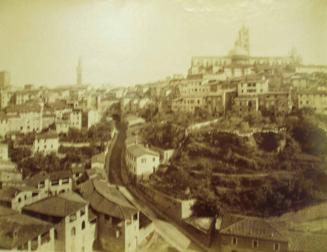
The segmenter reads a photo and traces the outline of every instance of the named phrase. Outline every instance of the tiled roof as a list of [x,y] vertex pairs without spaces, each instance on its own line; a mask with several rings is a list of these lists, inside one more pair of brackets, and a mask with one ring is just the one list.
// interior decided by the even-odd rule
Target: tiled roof
[[90,180],[82,184],[79,189],[82,195],[86,200],[90,202],[91,207],[96,211],[111,216],[122,219],[125,219],[138,212],[127,200],[115,186],[111,186],[105,182],[95,179],[94,181]]
[[32,186],[36,186],[41,182],[45,181],[46,179],[55,180],[67,178],[72,176],[72,172],[69,170],[59,170],[61,171],[56,171],[49,173],[42,171],[28,178],[24,181],[27,185]]
[[130,152],[133,156],[138,157],[145,155],[150,155],[159,156],[159,153],[156,152],[144,147],[144,146],[137,144],[136,145],[132,145],[127,147],[128,152]]
[[61,179],[68,178],[72,176],[72,174],[70,170],[62,170],[60,171],[56,171],[49,173],[49,178],[52,180],[56,180]]
[[24,210],[27,210],[29,212],[33,212],[49,216],[57,217],[61,217],[63,218],[74,213],[82,208],[86,205],[86,202],[74,192],[67,192],[57,196],[49,198],[44,199],[30,205],[24,207]]
[[8,202],[12,200],[17,194],[23,191],[32,191],[35,189],[33,188],[22,186],[10,186],[8,187],[4,187],[1,189],[0,190],[0,200],[3,201],[8,201]]
[[186,219],[185,218],[185,222],[190,225],[202,232],[205,233],[206,233],[211,230],[210,229],[210,228],[214,220],[214,218],[210,217],[191,217]]
[[44,233],[48,231],[52,228],[52,224],[27,216],[19,213],[7,208],[0,207],[0,249],[12,249],[20,245],[25,244],[29,240],[35,239],[39,235]]
[[53,139],[58,138],[58,134],[54,131],[49,131],[51,132],[48,132],[36,135],[36,139]]
[[41,108],[42,107],[38,104],[24,104],[22,105],[11,105],[7,107],[5,109],[7,113],[23,113],[36,112],[40,112]]
[[25,180],[24,182],[28,185],[32,186],[36,186],[41,182],[45,180],[50,177],[49,176],[48,173],[44,172],[46,171],[42,171],[26,179]]
[[270,240],[283,241],[287,241],[287,238],[281,235],[281,233],[271,226],[267,221],[262,218],[250,217],[243,217],[233,222],[233,220],[229,226],[224,224],[220,232],[221,234],[225,234],[238,236],[242,236],[260,239]]

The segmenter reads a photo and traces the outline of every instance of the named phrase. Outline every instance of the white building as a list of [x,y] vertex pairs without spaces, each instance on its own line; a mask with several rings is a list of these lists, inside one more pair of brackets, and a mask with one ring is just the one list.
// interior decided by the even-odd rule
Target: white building
[[202,96],[197,96],[199,97],[183,97],[177,98],[172,101],[172,111],[177,112],[185,112],[194,113],[197,109],[202,108],[206,105],[205,100],[206,99]]
[[70,124],[71,129],[72,128],[81,129],[82,127],[82,111],[77,109],[74,109],[70,114],[69,120]]
[[129,172],[134,177],[136,181],[148,179],[150,175],[156,172],[159,166],[160,162],[160,154],[147,148],[141,145],[137,144],[138,145],[132,145],[127,147],[125,156],[126,160],[126,164]]
[[298,93],[298,107],[301,108],[312,108],[317,113],[323,114],[327,114],[327,91],[317,90],[310,90],[308,91],[302,91]]
[[47,173],[43,171],[38,173],[31,177],[24,180],[24,181],[27,185],[38,189],[40,193],[42,193],[48,195],[56,195],[58,194],[67,192],[72,191],[73,181],[72,176],[73,178],[73,174],[69,171],[64,170],[62,171],[58,171],[50,173]]
[[238,85],[237,90],[238,96],[239,96],[254,95],[252,96],[263,94],[268,92],[269,88],[268,81],[267,79],[254,77],[255,78],[247,78],[241,81]]
[[96,225],[93,219],[89,220],[89,208],[88,203],[77,194],[72,192],[68,192],[53,197],[47,198],[24,207],[23,209],[23,213],[32,217],[39,218],[47,221],[51,223],[55,226],[55,251],[75,252],[76,251],[92,251],[94,239],[95,239],[95,231]]
[[4,160],[8,160],[9,159],[8,152],[8,145],[3,143],[0,143],[0,159]]
[[33,153],[38,153],[49,154],[54,152],[54,153],[58,152],[59,146],[59,138],[56,132],[50,132],[49,133],[45,133],[43,134],[37,135],[33,143]]
[[83,126],[87,128],[88,129],[94,125],[100,122],[101,117],[98,111],[96,110],[89,110],[85,112],[84,115],[85,120],[82,120],[85,122]]
[[0,205],[11,208],[12,209],[16,211],[20,212],[23,207],[29,204],[31,204],[42,199],[47,197],[47,194],[41,192],[39,193],[38,189],[26,186],[16,185],[11,185],[13,186],[3,187],[0,191]]

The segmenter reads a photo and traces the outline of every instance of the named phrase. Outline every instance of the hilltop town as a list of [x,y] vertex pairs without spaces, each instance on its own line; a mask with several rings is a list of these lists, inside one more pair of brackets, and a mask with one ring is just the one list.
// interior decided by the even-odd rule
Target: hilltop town
[[251,56],[249,28],[242,26],[230,51],[223,56],[197,56],[192,58],[186,74],[176,74],[158,81],[121,87],[97,87],[83,83],[83,63],[79,61],[76,70],[76,84],[56,87],[28,85],[18,87],[10,84],[10,72],[0,71],[0,249],[32,251],[197,251],[322,251],[326,248],[327,198],[327,65],[306,65],[294,48],[285,57]]

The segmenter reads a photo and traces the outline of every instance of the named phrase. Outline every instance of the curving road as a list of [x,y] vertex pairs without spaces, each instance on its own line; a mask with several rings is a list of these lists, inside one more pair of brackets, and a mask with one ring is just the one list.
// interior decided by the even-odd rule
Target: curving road
[[123,169],[121,160],[122,156],[122,152],[124,147],[124,143],[126,138],[126,126],[121,123],[117,123],[116,127],[118,130],[118,134],[115,142],[113,142],[114,146],[112,147],[111,157],[109,151],[107,157],[106,164],[108,172],[108,180],[110,184],[114,184],[120,186],[119,189],[124,196],[136,207],[154,223],[157,233],[168,242],[172,246],[180,251],[186,251],[191,252],[202,251],[204,250],[199,247],[188,237],[181,231],[179,227],[172,223],[156,210],[154,206],[147,201],[135,188],[130,185],[125,184],[122,175],[122,169]]

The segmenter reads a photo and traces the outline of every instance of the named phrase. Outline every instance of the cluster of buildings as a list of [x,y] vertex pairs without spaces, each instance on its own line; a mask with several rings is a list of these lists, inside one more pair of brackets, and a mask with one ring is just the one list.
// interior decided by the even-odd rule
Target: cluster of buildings
[[258,57],[250,55],[250,37],[248,28],[242,26],[233,47],[226,56],[193,57],[187,76],[175,75],[163,80],[142,85],[138,85],[124,89],[124,94],[121,100],[121,110],[128,113],[135,113],[148,107],[155,107],[160,111],[168,111],[193,113],[198,110],[205,110],[214,115],[221,115],[228,111],[243,113],[247,111],[258,111],[278,113],[286,113],[295,108],[310,107],[318,113],[327,113],[327,108],[325,103],[326,95],[320,88],[325,85],[326,77],[322,84],[320,73],[327,73],[327,66],[319,65],[303,65],[301,58],[294,48],[288,55],[280,57]]
[[[101,153],[92,157],[90,170],[77,164],[66,170],[47,172],[42,171],[31,176],[8,183],[2,183],[0,187],[0,249],[16,251],[16,250],[33,251],[91,251],[95,250],[116,251],[124,251],[129,252],[136,251],[137,246],[153,231],[153,226],[143,225],[144,216],[139,211],[124,195],[119,187],[109,184],[105,172],[106,153]],[[1,148],[1,158],[6,158],[6,151]]]
[[168,163],[174,153],[174,149],[163,149],[146,145],[138,135],[140,130],[144,126],[145,120],[142,118],[136,116],[130,115],[125,118],[128,126],[128,135],[125,141],[125,163],[129,174],[135,182],[145,181],[149,180],[150,176],[158,171],[160,167],[160,165],[164,165]]

